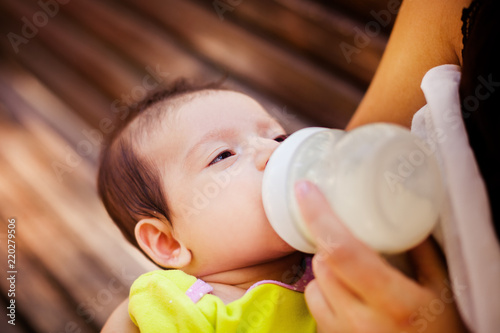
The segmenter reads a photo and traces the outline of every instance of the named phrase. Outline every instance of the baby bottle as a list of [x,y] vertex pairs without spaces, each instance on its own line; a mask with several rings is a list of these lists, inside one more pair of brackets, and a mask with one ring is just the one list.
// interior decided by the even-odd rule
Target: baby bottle
[[348,132],[342,130],[317,127],[305,128],[294,133],[277,148],[268,162],[263,179],[263,203],[266,214],[272,226],[281,238],[297,250],[308,253],[316,253],[315,241],[302,217],[295,197],[294,186],[298,180],[307,179],[319,187],[335,212],[356,237],[381,253],[390,254],[402,252],[415,246],[428,236],[437,222],[444,192],[438,164],[434,155],[423,141],[401,126],[381,123],[362,126]]

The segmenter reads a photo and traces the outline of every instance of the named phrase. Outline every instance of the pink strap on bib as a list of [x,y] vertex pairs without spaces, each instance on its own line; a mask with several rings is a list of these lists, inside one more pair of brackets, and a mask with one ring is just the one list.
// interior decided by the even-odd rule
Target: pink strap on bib
[[209,293],[213,291],[213,287],[211,286],[207,283],[202,280],[199,279],[186,291],[186,295],[194,302],[192,303],[197,303],[204,295]]

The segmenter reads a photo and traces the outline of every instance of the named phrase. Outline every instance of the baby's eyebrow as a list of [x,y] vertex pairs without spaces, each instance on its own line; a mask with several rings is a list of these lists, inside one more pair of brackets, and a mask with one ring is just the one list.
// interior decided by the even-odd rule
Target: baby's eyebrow
[[270,116],[265,118],[257,120],[257,128],[260,129],[265,129],[273,126],[274,125],[273,122],[277,124],[278,124],[278,122],[276,118],[270,115],[268,115]]
[[257,129],[260,130],[277,130],[282,129],[282,127],[279,122],[277,118],[271,115],[268,115],[270,116],[265,118],[258,121],[257,122]]
[[188,158],[197,152],[203,145],[208,143],[211,141],[227,137],[235,136],[239,132],[233,128],[219,128],[215,129],[209,131],[202,136],[201,139],[194,144],[188,149],[186,154],[184,157],[184,161],[187,161]]

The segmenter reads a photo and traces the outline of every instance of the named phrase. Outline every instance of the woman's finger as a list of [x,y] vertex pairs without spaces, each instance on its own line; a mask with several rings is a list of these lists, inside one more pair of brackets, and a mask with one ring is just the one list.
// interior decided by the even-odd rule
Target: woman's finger
[[325,331],[326,328],[328,332],[343,332],[342,329],[341,323],[337,314],[333,310],[328,303],[323,294],[316,280],[312,280],[307,286],[305,292],[305,296],[308,307],[311,314],[314,318],[317,324],[318,328],[318,332]]
[[361,301],[357,295],[353,294],[350,288],[337,278],[333,270],[328,265],[324,265],[321,261],[316,259],[316,256],[313,260],[313,271],[318,285],[323,295],[328,295],[327,302],[329,306],[337,315],[342,316],[343,310],[347,308],[352,309],[361,306]]
[[415,306],[415,300],[410,297],[417,291],[418,285],[409,280],[401,273],[393,268],[374,251],[353,236],[333,212],[325,198],[317,187],[308,181],[301,181],[296,184],[296,193],[299,206],[303,216],[318,244],[318,252],[316,260],[330,267],[341,282],[354,294],[367,303],[399,312]]

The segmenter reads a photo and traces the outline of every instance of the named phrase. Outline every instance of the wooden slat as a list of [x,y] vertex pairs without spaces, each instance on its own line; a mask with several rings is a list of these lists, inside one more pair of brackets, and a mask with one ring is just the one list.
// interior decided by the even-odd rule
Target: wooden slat
[[[61,8],[61,12],[66,13],[81,23],[106,43],[119,51],[137,67],[142,68],[159,66],[161,70],[169,73],[166,83],[178,77],[199,78],[206,82],[220,78],[223,74],[207,64],[203,63],[195,56],[174,43],[161,29],[142,18],[135,16],[125,8],[111,8],[107,5],[100,2],[81,2],[75,1]],[[41,45],[37,39],[33,39],[28,45],[23,45],[23,51],[15,57],[33,72],[59,96],[63,99],[80,114],[90,121],[92,127],[99,128],[98,124],[104,117],[113,117],[111,111],[113,102],[119,101],[120,106],[128,106],[122,96],[131,94],[130,90],[121,92],[120,97],[114,101],[108,98],[108,101],[96,87],[99,83],[78,75],[73,67],[68,66],[46,49],[49,45]],[[258,92],[230,77],[226,81],[226,85],[234,89],[248,93],[262,103],[269,111],[282,120],[286,129],[290,131],[294,131],[304,126],[309,122],[296,116],[290,116],[294,111],[292,106],[282,104],[278,105],[263,91]],[[13,20],[5,19],[2,23],[8,25],[8,30],[16,29],[14,24],[7,24]],[[139,80],[135,86],[143,85]],[[8,47],[8,43],[4,41],[4,47]],[[118,9],[120,16],[115,15]]]
[[[364,24],[327,7],[303,1],[276,1],[257,0],[243,2],[230,10],[220,14],[219,18],[230,21],[258,34],[267,36],[289,52],[303,55],[327,71],[331,71],[340,75],[347,81],[357,82],[362,88],[366,88],[372,77],[379,62],[385,46],[387,37],[384,33],[370,39],[370,43],[348,60],[340,46],[344,42],[354,46],[353,37],[356,28],[363,30]],[[211,11],[216,12],[213,2],[197,0],[198,4]]]
[[[84,232],[88,234],[98,231],[108,235],[116,233],[116,229],[109,219],[96,195],[95,179],[97,170],[95,164],[85,163],[83,159],[81,163],[73,167],[71,172],[60,181],[53,169],[52,162],[57,161],[64,163],[66,155],[70,153],[77,155],[77,151],[68,150],[67,141],[58,135],[41,119],[30,117],[25,118],[21,117],[22,124],[29,129],[29,134],[36,136],[36,143],[41,147],[31,149],[32,154],[24,154],[25,158],[35,155],[40,161],[36,166],[32,163],[22,164],[17,169],[24,172],[24,178],[33,177],[33,189],[38,191],[46,197],[53,193],[60,193],[64,199],[72,201],[66,205],[60,205],[57,209],[64,209],[65,214],[71,214],[71,210],[66,207],[73,207],[74,211],[80,212],[80,216],[87,218],[90,222],[82,224],[69,223],[69,227],[76,228],[74,233]],[[20,84],[25,88],[21,91],[26,95],[18,95],[16,101],[19,105],[19,111],[34,107],[37,103],[30,105],[26,99],[36,94],[29,89],[43,89],[38,85]],[[51,186],[41,186],[35,188],[40,182],[35,180],[40,176],[30,172],[30,167],[34,167],[41,172],[46,172],[45,180],[51,182]],[[5,153],[17,151],[9,146],[17,143],[10,138],[3,143],[14,142],[9,145],[2,145]],[[92,244],[99,245],[100,235],[93,236],[88,241]],[[20,91],[12,90],[10,95],[17,95]],[[59,203],[58,198],[54,197],[50,202]],[[112,255],[115,256],[124,249],[113,249],[118,252]],[[106,221],[110,223],[100,223],[99,218]],[[48,106],[38,104],[38,107],[48,108]],[[21,156],[13,156],[13,160],[17,159]],[[19,140],[23,140],[23,136],[19,136]],[[46,90],[44,94],[51,94]],[[88,206],[93,207],[90,212]],[[112,263],[114,259],[108,259]],[[103,236],[102,240],[107,239]],[[81,129],[90,129],[85,127]]]
[[[126,1],[146,15],[155,19],[194,52],[203,56],[207,60],[221,67],[227,68],[230,73],[253,87],[267,91],[316,121],[327,126],[338,127],[345,125],[361,98],[362,93],[359,89],[322,69],[274,46],[269,42],[252,35],[241,28],[229,22],[221,22],[214,12],[208,12],[189,2],[177,0],[151,0],[144,2]],[[186,21],[191,22],[187,26]]]
[[[46,126],[51,128],[50,134],[53,132],[62,138],[62,142],[75,150],[77,149],[78,143],[88,139],[81,133],[88,129],[83,121],[69,109],[65,104],[61,102],[34,78],[24,72],[16,74],[13,67],[0,66],[0,98],[6,106],[8,108],[14,111],[17,118],[23,121],[25,125],[38,121],[44,122]],[[82,166],[89,162],[95,164],[98,157],[98,146],[92,145],[93,151],[82,156],[83,161]],[[53,147],[49,144],[49,149]]]
[[62,10],[109,44],[116,48],[134,62],[138,62],[140,67],[150,66],[154,68],[158,66],[163,71],[167,72],[172,78],[179,77],[184,77],[198,79],[203,79],[208,81],[220,78],[224,73],[214,71],[212,67],[202,63],[192,54],[179,47],[171,37],[155,25],[139,17],[128,9],[117,5],[112,5],[103,1],[91,0],[82,1],[76,0],[61,8]]
[[[225,73],[219,68],[214,67],[210,64],[200,61],[200,57],[194,54],[180,45],[169,35],[163,30],[142,17],[135,15],[129,8],[113,6],[109,3],[94,0],[76,1],[61,9],[77,20],[106,42],[113,45],[129,58],[139,62],[141,67],[145,67],[149,64],[154,64],[170,74],[169,79],[173,80],[180,77],[207,82],[220,79]],[[239,91],[245,92],[259,101],[271,113],[278,118],[286,129],[291,132],[308,125],[307,121],[296,116],[292,116],[293,110],[289,110],[283,105],[277,105],[274,101],[270,100],[268,94],[257,92],[231,77],[225,80],[225,85]]]
[[[47,208],[40,205],[40,200],[34,196],[29,184],[25,183],[17,172],[7,162],[3,153],[2,156],[2,180],[0,186],[0,210],[6,215],[9,211],[16,219],[16,237],[17,249],[16,254],[18,271],[16,285],[16,302],[18,303],[17,312],[24,314],[38,331],[62,330],[66,321],[75,321],[82,327],[85,321],[74,315],[75,307],[72,301],[64,296],[68,294],[67,287],[60,287],[65,283],[52,275],[59,273],[72,273],[72,269],[66,258],[76,259],[73,254],[73,248],[67,244],[68,236],[55,232],[53,222],[54,217],[47,214]],[[12,128],[9,132],[3,129],[2,133],[12,139]],[[47,262],[58,263],[60,267],[55,270]],[[73,276],[66,280],[76,282],[77,278]],[[37,262],[38,268],[31,263]],[[34,285],[33,281],[38,281]],[[92,331],[88,329],[84,331]]]
[[[38,31],[36,39],[48,47],[68,64],[78,70],[81,75],[91,80],[113,99],[118,98],[125,92],[129,92],[144,77],[144,70],[135,68],[121,58],[112,50],[101,43],[62,15],[58,14],[49,20],[48,24]],[[0,8],[13,17],[31,17],[40,9],[35,2],[31,3],[26,1],[5,0],[0,3]],[[22,21],[15,27],[11,27],[12,31],[21,31]],[[20,49],[22,53],[22,44]]]
[[[9,56],[9,61],[5,63],[10,67],[16,66],[16,61],[30,73],[38,78],[83,119],[89,124],[94,127],[98,127],[100,120],[109,115],[110,111],[111,100],[99,90],[90,82],[86,80],[72,68],[63,63],[35,39],[24,47],[24,51],[15,56]],[[11,47],[4,39],[0,39],[0,45],[6,48]],[[17,65],[16,70],[21,72],[21,68]]]
[[[33,257],[27,246],[27,241],[24,235],[27,227],[24,221],[25,216],[20,216],[15,218],[17,226],[16,249],[16,293],[15,297],[16,303],[16,326],[22,329],[43,332],[60,331],[64,332],[66,322],[73,322],[85,332],[97,331],[97,327],[89,328],[84,319],[74,314],[75,304],[66,297],[67,293],[60,290],[58,282],[44,266],[37,257]],[[12,201],[19,198],[4,193],[5,187],[1,187],[0,192],[0,212],[14,211],[19,204]],[[13,217],[0,214],[2,219],[0,225],[5,231],[7,226],[7,219]],[[3,295],[7,295],[7,284],[2,279],[0,288]],[[4,166],[0,169],[4,175],[17,176]],[[6,249],[3,245],[0,254],[3,258],[7,258]],[[29,213],[34,215],[38,211],[33,211]],[[10,330],[2,330],[2,332],[10,332]],[[9,329],[14,327],[5,326]]]
[[[398,8],[403,0],[338,0],[334,1],[328,0],[320,0],[319,2],[325,6],[344,11],[344,16],[352,17],[364,22],[368,22],[376,20],[375,15],[384,15],[380,13],[390,9],[391,13],[396,5]],[[384,32],[389,33],[394,23],[395,15],[391,14],[390,22],[384,28]],[[308,2],[301,0],[277,0],[283,2]]]

